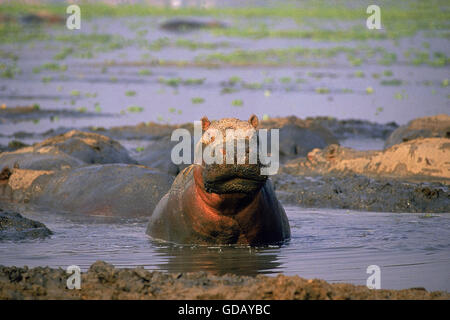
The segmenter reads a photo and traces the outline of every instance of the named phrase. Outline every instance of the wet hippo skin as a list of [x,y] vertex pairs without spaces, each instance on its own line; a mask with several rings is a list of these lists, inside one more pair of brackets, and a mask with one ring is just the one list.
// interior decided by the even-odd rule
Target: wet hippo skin
[[[290,238],[290,228],[286,213],[276,197],[270,180],[265,176],[256,176],[253,166],[259,169],[259,164],[253,165],[246,164],[238,165],[203,165],[194,164],[183,170],[177,177],[170,190],[159,202],[150,219],[146,233],[154,238],[184,244],[230,244],[261,245],[279,243]],[[247,126],[247,122],[234,120],[221,126],[223,121],[232,119],[223,119],[211,125],[219,129],[225,128]],[[249,123],[256,128],[258,120],[252,117]],[[209,126],[207,118],[204,128]],[[201,120],[205,123],[205,118]]]

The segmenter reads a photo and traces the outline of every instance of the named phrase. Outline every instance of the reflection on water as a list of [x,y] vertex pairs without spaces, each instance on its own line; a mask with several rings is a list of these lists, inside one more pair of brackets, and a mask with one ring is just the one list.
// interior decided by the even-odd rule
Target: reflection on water
[[280,250],[278,247],[270,248],[229,247],[185,247],[170,245],[161,245],[156,247],[157,254],[163,257],[166,257],[167,261],[162,267],[169,272],[186,272],[205,271],[212,272],[216,274],[223,274],[230,273],[242,275],[253,276],[263,273],[274,273],[281,265],[277,256]]
[[0,265],[67,267],[73,264],[78,265],[85,271],[95,260],[104,260],[118,267],[128,267],[143,266],[147,269],[175,272],[209,271],[218,274],[231,273],[243,275],[272,274],[282,273],[310,278],[319,278],[334,282],[348,282],[365,285],[367,277],[366,267],[373,264],[381,266],[381,287],[396,289],[414,287],[424,287],[429,290],[450,290],[450,214],[433,215],[355,212],[343,210],[318,210],[287,207],[287,211],[292,230],[292,239],[286,245],[261,248],[237,247],[219,247],[185,246],[156,242],[145,235],[146,220],[123,220],[99,217],[69,216],[60,214],[26,211],[25,215],[45,223],[55,233],[51,238],[44,240],[0,243]]

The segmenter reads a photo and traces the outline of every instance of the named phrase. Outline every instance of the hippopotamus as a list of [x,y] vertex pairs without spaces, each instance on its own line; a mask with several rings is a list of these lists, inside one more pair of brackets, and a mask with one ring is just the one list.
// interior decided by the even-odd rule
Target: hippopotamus
[[[153,238],[181,244],[216,244],[220,245],[233,244],[256,246],[282,243],[290,238],[290,228],[287,216],[281,204],[276,197],[272,184],[267,175],[260,174],[262,166],[259,156],[256,163],[250,163],[248,156],[249,149],[245,148],[246,162],[240,165],[238,160],[231,164],[225,162],[208,164],[203,160],[188,167],[179,173],[169,191],[159,202],[150,217],[146,233]],[[197,145],[201,144],[203,148],[215,141],[210,136],[210,129],[218,130],[225,138],[225,131],[229,129],[255,130],[258,125],[258,118],[253,114],[248,121],[243,121],[233,118],[227,118],[217,121],[210,122],[207,117],[202,117],[202,136]],[[223,157],[227,154],[222,148]]]

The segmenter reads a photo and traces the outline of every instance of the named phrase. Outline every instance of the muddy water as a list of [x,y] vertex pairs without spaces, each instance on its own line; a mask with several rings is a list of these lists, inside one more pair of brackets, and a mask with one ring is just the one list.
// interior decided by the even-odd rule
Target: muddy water
[[104,260],[118,267],[128,267],[143,266],[148,269],[172,272],[207,271],[218,273],[232,273],[246,275],[266,274],[273,275],[281,273],[309,278],[319,278],[334,282],[347,282],[364,285],[367,279],[366,268],[370,265],[378,265],[381,269],[381,288],[398,289],[416,287],[423,287],[429,290],[450,290],[450,216],[445,214],[439,215],[373,213],[338,210],[316,210],[286,207],[292,230],[292,239],[287,245],[264,248],[179,246],[156,242],[145,235],[146,220],[113,220],[99,217],[86,219],[86,217],[39,213],[29,211],[26,216],[43,222],[55,233],[50,239],[19,242],[0,242],[0,265],[65,267],[75,264],[86,270],[95,260]]
[[[98,117],[70,117],[48,118],[16,123],[0,123],[0,144],[7,144],[14,132],[22,131],[38,133],[61,127],[81,128],[88,126],[106,127],[136,124],[140,122],[181,123],[197,120],[206,114],[210,119],[234,116],[243,119],[254,113],[260,116],[330,116],[342,119],[355,118],[383,123],[393,121],[403,124],[414,118],[441,113],[450,113],[449,89],[440,85],[449,75],[449,67],[411,66],[403,57],[405,51],[428,43],[431,51],[450,52],[447,38],[430,38],[421,33],[411,38],[357,42],[316,41],[308,39],[259,39],[215,36],[206,31],[176,34],[160,30],[157,24],[166,19],[161,17],[130,17],[117,19],[105,18],[83,22],[82,30],[73,32],[62,26],[47,27],[46,32],[53,35],[73,36],[96,33],[117,35],[123,38],[122,48],[94,53],[92,58],[81,58],[74,55],[55,61],[53,57],[67,47],[76,47],[83,44],[50,40],[8,44],[0,44],[0,50],[18,55],[17,65],[22,72],[11,79],[0,78],[0,103],[9,107],[38,103],[42,109],[61,109],[76,110],[80,108],[97,113]],[[448,214],[437,215],[354,212],[322,209],[312,210],[291,207],[287,209],[292,229],[292,240],[284,246],[257,249],[229,247],[183,247],[154,242],[145,235],[146,220],[116,220],[70,216],[54,213],[24,211],[27,217],[43,222],[55,233],[47,240],[0,243],[0,265],[67,267],[74,264],[85,269],[96,260],[104,260],[118,267],[140,266],[172,272],[182,272],[203,270],[221,273],[229,272],[249,275],[282,273],[310,278],[316,277],[335,282],[348,282],[364,285],[367,278],[366,267],[374,264],[381,267],[381,288],[398,289],[412,287],[424,287],[429,290],[450,290],[450,218]],[[211,69],[200,67],[154,66],[151,61],[157,59],[193,62],[203,55],[214,53],[226,54],[239,49],[248,50],[282,49],[291,47],[328,48],[340,46],[355,48],[363,44],[373,48],[381,47],[396,53],[399,59],[390,66],[379,65],[374,58],[358,66],[348,65],[345,54],[321,59],[322,67],[292,67],[230,66]],[[206,43],[228,43],[215,49],[191,49],[169,46],[156,50],[124,42],[139,39],[151,43],[164,37]],[[384,142],[376,139],[360,140],[341,141],[343,145],[363,149],[381,149]],[[159,78],[205,79],[203,84],[170,86],[161,83]],[[224,83],[237,76],[245,83],[262,85],[252,89],[237,84],[234,92],[223,94]],[[47,63],[67,64],[67,71],[32,71]],[[293,21],[269,21],[262,19],[272,28],[296,28]],[[230,25],[256,25],[262,21],[223,19]],[[381,80],[400,79],[400,86],[381,85]],[[146,145],[138,141],[126,141],[124,145],[130,149]],[[128,112],[128,106],[142,107],[141,112]],[[192,103],[192,98],[204,98],[204,103]],[[242,100],[242,106],[233,106],[234,100]],[[318,88],[327,88],[327,93],[317,93]],[[12,63],[7,59],[0,56],[0,62]],[[272,1],[251,1],[265,5]],[[385,71],[391,71],[392,76],[384,76]],[[116,116],[102,117],[105,113]],[[139,36],[138,31],[148,31]],[[106,65],[114,60],[116,65]],[[35,142],[30,138],[24,142]]]

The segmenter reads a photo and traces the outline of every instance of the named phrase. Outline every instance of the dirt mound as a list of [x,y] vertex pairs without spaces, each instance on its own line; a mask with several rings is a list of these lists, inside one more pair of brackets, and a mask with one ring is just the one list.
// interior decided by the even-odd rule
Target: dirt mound
[[282,169],[283,172],[292,174],[301,175],[356,174],[375,177],[406,178],[412,178],[418,180],[433,181],[441,181],[447,183],[450,181],[450,164],[448,160],[450,157],[450,143],[448,139],[442,138],[427,138],[425,139],[418,139],[395,145],[390,148],[383,151],[359,151],[335,145],[331,145],[324,149],[315,149],[308,154],[306,158],[300,158],[289,162]]
[[0,267],[0,299],[253,299],[257,300],[266,299],[291,300],[346,299],[450,299],[450,295],[445,292],[428,292],[423,289],[391,290],[371,290],[364,286],[357,286],[350,284],[331,284],[319,279],[309,280],[295,276],[278,275],[277,277],[259,276],[254,277],[240,276],[228,274],[219,276],[204,272],[170,274],[156,271],[150,272],[141,268],[127,269],[117,269],[101,260],[92,265],[86,273],[82,273],[80,290],[66,290],[66,283],[68,276],[64,270],[45,267],[30,268],[8,267]]

